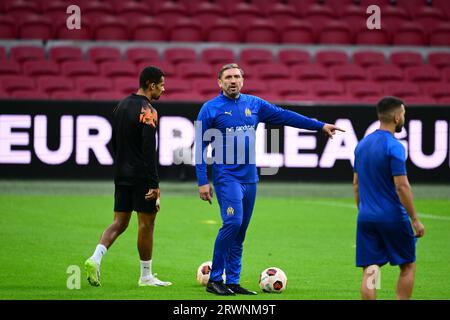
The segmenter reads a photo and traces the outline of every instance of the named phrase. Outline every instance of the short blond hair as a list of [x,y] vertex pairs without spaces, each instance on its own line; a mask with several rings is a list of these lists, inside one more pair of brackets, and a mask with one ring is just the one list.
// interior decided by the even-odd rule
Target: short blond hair
[[227,70],[236,68],[240,70],[242,76],[244,76],[244,72],[243,70],[238,64],[234,63],[229,63],[231,64],[227,64],[223,65],[219,71],[218,75],[218,79],[222,79],[221,78],[224,72],[225,71]]

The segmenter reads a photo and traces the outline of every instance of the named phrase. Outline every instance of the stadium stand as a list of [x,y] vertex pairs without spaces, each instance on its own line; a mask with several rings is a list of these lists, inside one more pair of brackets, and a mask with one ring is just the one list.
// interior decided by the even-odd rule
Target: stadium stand
[[[383,94],[396,94],[411,101],[425,103],[448,103],[450,78],[450,1],[444,0],[207,0],[198,1],[178,0],[125,0],[121,1],[53,0],[7,0],[0,3],[0,97],[13,98],[60,99],[115,99],[136,89],[139,69],[151,64],[160,66],[166,73],[166,99],[203,100],[219,92],[215,78],[220,65],[236,61],[244,68],[246,80],[244,90],[279,101],[294,101],[303,97],[309,101],[338,101],[354,102],[369,101]],[[382,11],[382,30],[368,30],[365,24],[367,18],[366,7],[372,4],[378,5]],[[82,28],[71,30],[66,27],[67,7],[71,4],[79,5],[82,12]],[[31,89],[34,94],[24,94]],[[274,85],[263,85],[268,81]]]

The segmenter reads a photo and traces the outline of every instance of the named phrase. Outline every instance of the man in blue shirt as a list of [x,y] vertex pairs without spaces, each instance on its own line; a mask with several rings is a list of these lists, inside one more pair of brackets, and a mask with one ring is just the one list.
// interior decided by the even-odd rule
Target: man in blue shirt
[[[361,295],[363,299],[376,299],[376,287],[373,282],[379,277],[380,267],[387,263],[400,266],[400,275],[398,280],[396,293],[398,299],[409,299],[412,293],[416,266],[415,246],[416,238],[424,236],[424,227],[418,217],[413,204],[413,196],[407,176],[405,163],[406,159],[404,146],[394,137],[394,133],[402,131],[405,121],[405,108],[402,100],[392,97],[385,97],[377,104],[377,114],[380,121],[380,128],[360,141],[355,150],[354,176],[353,181],[356,203],[359,210],[357,222],[356,265],[363,268],[363,277],[361,287]],[[414,235],[409,218],[411,219],[416,235]]]
[[[218,83],[222,91],[218,96],[206,102],[200,110],[196,124],[196,169],[200,199],[211,202],[213,192],[207,177],[206,158],[206,150],[210,142],[213,150],[213,182],[217,196],[223,223],[215,242],[210,279],[206,291],[221,295],[246,294],[257,294],[244,288],[239,285],[243,244],[247,228],[249,224],[255,201],[258,178],[255,160],[255,145],[256,129],[259,122],[263,122],[279,125],[283,125],[312,130],[322,130],[327,136],[332,137],[337,130],[344,131],[331,124],[327,124],[275,106],[255,96],[240,93],[243,83],[243,70],[236,64],[229,64],[223,66],[219,72]],[[224,270],[226,275],[226,284],[221,280]]]

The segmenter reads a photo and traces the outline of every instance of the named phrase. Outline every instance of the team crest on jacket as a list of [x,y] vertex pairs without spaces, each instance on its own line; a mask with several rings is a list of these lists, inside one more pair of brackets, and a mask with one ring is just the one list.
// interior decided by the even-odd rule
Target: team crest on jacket
[[250,109],[248,107],[247,109],[246,107],[245,112],[246,117],[251,117],[251,113],[252,114]]
[[158,120],[158,115],[156,109],[153,108],[149,102],[141,107],[141,111],[139,117],[139,122],[143,123],[144,124],[149,125],[154,128],[156,128]]
[[230,206],[227,208],[227,215],[229,216],[234,215],[234,208]]

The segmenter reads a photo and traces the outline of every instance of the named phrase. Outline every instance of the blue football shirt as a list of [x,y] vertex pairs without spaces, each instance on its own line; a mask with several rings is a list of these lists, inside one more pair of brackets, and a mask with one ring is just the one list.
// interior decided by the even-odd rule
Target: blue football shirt
[[409,219],[406,211],[401,203],[396,191],[393,177],[396,176],[406,175],[406,163],[405,150],[403,146],[389,131],[381,130],[377,130],[361,140],[358,144],[355,150],[355,157],[354,170],[358,176],[359,197],[360,201],[358,219],[359,221],[382,222],[387,222],[404,221]]

